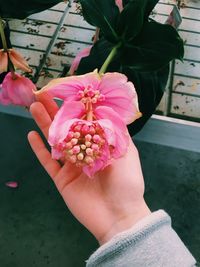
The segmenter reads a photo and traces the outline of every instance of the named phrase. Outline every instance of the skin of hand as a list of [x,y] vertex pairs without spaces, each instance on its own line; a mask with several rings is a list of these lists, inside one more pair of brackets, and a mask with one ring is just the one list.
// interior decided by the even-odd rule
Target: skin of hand
[[[131,227],[142,218],[150,214],[150,211],[145,202],[143,197],[144,191],[144,182],[138,152],[130,137],[130,143],[126,155],[116,160],[102,171],[98,173],[91,179],[81,172],[81,169],[68,162],[61,164],[57,161],[53,160],[49,151],[44,144],[41,138],[37,132],[33,131],[28,134],[29,142],[35,154],[42,165],[54,182],[59,192],[62,196],[67,206],[75,217],[96,237],[100,244],[103,244],[111,239],[115,235]],[[38,96],[38,102],[33,103],[29,109],[34,119],[46,138],[48,137],[48,130],[53,119],[58,109],[56,103],[47,96],[49,95]]]

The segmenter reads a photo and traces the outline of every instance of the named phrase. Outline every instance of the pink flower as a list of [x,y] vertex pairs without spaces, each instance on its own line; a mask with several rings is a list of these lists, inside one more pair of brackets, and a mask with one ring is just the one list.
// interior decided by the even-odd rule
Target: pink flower
[[6,72],[8,69],[8,58],[11,61],[14,66],[18,69],[20,69],[25,72],[31,72],[31,70],[26,61],[17,51],[13,49],[9,49],[6,51],[2,49],[0,51],[0,63],[1,61],[0,70],[0,75],[2,72]]
[[118,6],[120,13],[123,9],[123,1],[121,0],[115,0],[115,4]]
[[[46,86],[41,90],[36,93],[40,94],[46,92],[53,97],[59,98],[64,100],[68,102],[75,101],[80,102],[84,104],[86,110],[90,109],[94,110],[98,107],[105,106],[110,108],[114,111],[119,114],[122,120],[127,124],[132,122],[141,116],[141,114],[139,111],[137,94],[134,87],[133,83],[127,81],[127,77],[120,73],[107,73],[103,75],[100,75],[95,71],[84,75],[61,78],[53,80]],[[105,118],[109,118],[109,114],[105,114]]]
[[0,103],[4,105],[8,105],[11,104],[23,106],[28,107],[35,101],[35,96],[33,92],[34,90],[35,92],[36,88],[32,81],[27,78],[15,73],[15,79],[13,79],[12,74],[8,73],[4,79],[3,83],[0,86]]
[[[75,164],[79,167],[82,167],[83,171],[87,176],[91,177],[98,171],[103,169],[110,164],[113,158],[118,158],[122,156],[126,153],[129,140],[126,126],[118,114],[108,107],[97,107],[95,112],[96,120],[90,121],[78,119],[86,113],[84,104],[80,102],[73,102],[65,102],[56,115],[50,127],[48,141],[52,148],[52,157],[55,159],[63,159]],[[109,112],[112,120],[104,119],[104,115]]]
[[80,62],[82,58],[89,56],[92,46],[88,46],[90,47],[87,47],[80,51],[77,55],[73,61],[69,70],[69,75],[74,75],[75,72],[78,68]]

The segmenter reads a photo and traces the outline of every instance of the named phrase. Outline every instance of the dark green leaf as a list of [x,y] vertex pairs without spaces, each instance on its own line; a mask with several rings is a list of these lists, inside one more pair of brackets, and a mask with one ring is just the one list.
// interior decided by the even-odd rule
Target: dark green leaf
[[59,3],[59,2],[63,2],[60,0],[19,0],[1,0],[0,3],[0,16],[4,18],[16,18],[21,19],[25,18],[31,14],[39,12],[43,10],[45,10]]
[[142,73],[126,68],[123,69],[123,73],[128,77],[129,81],[132,81],[136,89],[138,96],[139,106],[140,110],[143,114],[141,118],[137,120],[133,123],[128,126],[128,129],[131,136],[135,135],[138,131],[139,132],[151,116],[155,111],[163,95],[167,83],[169,71],[169,67],[167,64],[167,66],[156,72]]
[[[95,69],[100,69],[108,56],[114,45],[103,38],[101,38],[92,48],[89,56],[82,59],[79,65],[77,72],[78,75],[93,71]],[[120,64],[118,61],[117,64],[115,59],[111,64],[108,69],[110,71],[116,71],[119,69],[120,65]]]
[[145,20],[148,20],[148,18],[154,8],[159,1],[160,0],[148,0],[147,3],[145,11]]
[[119,23],[118,28],[118,33],[123,39],[127,40],[131,40],[141,31],[143,24],[145,9],[147,0],[133,0],[126,4],[123,10],[120,15]]
[[[133,135],[140,131],[144,125],[154,112],[161,99],[165,89],[168,77],[169,70],[168,65],[160,70],[153,72],[143,73],[133,70],[129,68],[120,68],[120,58],[118,53],[115,59],[108,68],[108,72],[115,72],[115,71],[123,73],[128,77],[129,81],[132,81],[135,86],[138,95],[140,110],[142,112],[143,116],[132,124],[128,126],[129,131],[131,135]],[[93,48],[92,47],[91,54],[87,57],[82,59],[78,69],[78,74],[82,74],[93,71],[96,68],[100,69],[108,55],[113,47],[113,44],[110,43],[103,38],[97,42]]]
[[118,38],[118,37],[115,30],[116,29],[116,25],[119,15],[119,10],[115,3],[115,0],[108,0],[104,1],[100,0],[80,0],[80,1],[82,8],[83,15],[86,21],[92,25],[97,27],[101,29],[101,31],[106,38],[111,41],[114,42],[119,39]]
[[184,48],[183,41],[177,32],[173,27],[169,25],[165,25],[155,22],[146,22],[141,33],[139,35],[132,43],[132,45],[128,45],[123,49],[122,56],[122,64],[130,67],[136,70],[143,71],[154,71],[159,69],[166,65],[173,59],[178,59],[182,60],[184,53]]

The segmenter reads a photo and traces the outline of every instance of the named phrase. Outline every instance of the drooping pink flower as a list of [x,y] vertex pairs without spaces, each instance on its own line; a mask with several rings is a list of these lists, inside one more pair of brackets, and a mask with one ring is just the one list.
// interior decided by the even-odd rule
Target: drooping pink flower
[[75,71],[77,70],[79,65],[82,58],[89,56],[92,46],[88,46],[90,47],[87,47],[82,50],[78,53],[73,61],[69,70],[69,75],[74,75]]
[[[127,81],[127,77],[125,75],[116,72],[112,73],[107,73],[103,75],[99,75],[96,70],[95,72],[88,73],[84,75],[61,78],[53,80],[41,90],[36,93],[41,94],[46,92],[53,97],[59,98],[65,101],[77,101],[82,103],[85,105],[85,109],[87,109],[88,105],[92,105],[92,109],[95,110],[97,107],[104,106],[112,108],[115,112],[119,114],[122,120],[127,124],[132,122],[141,116],[141,114],[139,111],[137,94],[134,86],[132,82]],[[109,114],[105,116],[109,119]]]
[[[86,114],[84,104],[80,102],[65,102],[56,115],[50,127],[48,141],[52,148],[52,157],[55,159],[63,159],[75,164],[79,167],[82,167],[83,171],[87,176],[91,177],[98,171],[103,169],[110,164],[113,158],[118,158],[122,156],[126,153],[129,140],[126,126],[118,114],[108,107],[98,107],[95,112],[96,120],[89,121],[81,119],[76,119]],[[112,117],[112,121],[103,117],[108,111]]]
[[120,13],[123,9],[123,1],[121,0],[115,0],[115,4],[118,6]]
[[34,93],[32,92],[36,90],[36,88],[34,84],[33,84],[31,80],[16,73],[15,74],[15,79],[13,79],[12,74],[8,73],[4,79],[3,83],[0,86],[0,103],[4,105],[8,105],[10,104],[23,106],[28,107],[35,101],[35,97]]
[[12,63],[13,64],[15,68],[20,69],[25,72],[30,72],[32,71],[29,66],[25,59],[14,49],[8,49],[7,51],[3,49],[1,49],[0,52],[0,63],[1,61],[0,68],[0,75],[2,72],[6,72],[8,69],[8,57]]

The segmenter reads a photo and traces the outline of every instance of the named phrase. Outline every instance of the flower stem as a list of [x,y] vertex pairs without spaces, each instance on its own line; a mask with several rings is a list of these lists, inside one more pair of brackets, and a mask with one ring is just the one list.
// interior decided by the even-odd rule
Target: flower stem
[[116,54],[118,49],[121,45],[121,43],[118,43],[111,51],[104,63],[101,68],[99,72],[99,74],[104,74],[106,71],[109,65],[112,61]]
[[3,48],[6,52],[8,49],[6,39],[4,31],[4,22],[1,18],[0,16],[0,35],[2,42]]
[[87,102],[86,105],[87,119],[87,121],[92,121],[93,119],[93,107],[91,102]]

